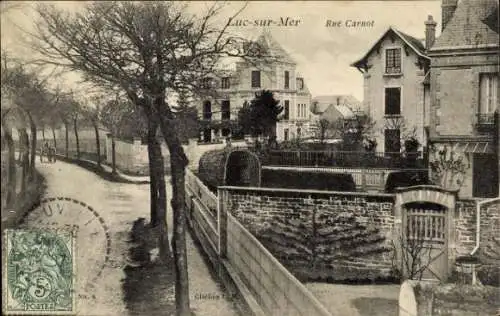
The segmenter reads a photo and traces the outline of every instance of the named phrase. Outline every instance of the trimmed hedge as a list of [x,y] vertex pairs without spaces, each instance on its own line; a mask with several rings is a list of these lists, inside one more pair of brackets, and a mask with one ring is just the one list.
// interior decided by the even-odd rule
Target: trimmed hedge
[[261,187],[281,188],[308,189],[334,191],[356,191],[356,186],[352,175],[340,173],[330,173],[306,171],[284,170],[263,169],[261,175]]
[[426,185],[431,184],[429,180],[428,171],[426,170],[414,170],[410,171],[406,170],[407,171],[399,171],[391,172],[388,177],[386,182],[385,189],[385,193],[393,193],[397,187],[406,187],[420,185]]

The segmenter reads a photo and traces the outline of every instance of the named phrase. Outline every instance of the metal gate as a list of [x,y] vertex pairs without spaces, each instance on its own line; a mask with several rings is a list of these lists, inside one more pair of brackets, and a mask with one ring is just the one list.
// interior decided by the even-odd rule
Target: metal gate
[[420,202],[405,203],[404,210],[405,218],[403,222],[405,226],[403,230],[404,234],[402,242],[402,257],[403,271],[408,278],[427,280],[444,280],[447,275],[448,258],[447,253],[448,225],[447,220],[446,207],[436,203]]

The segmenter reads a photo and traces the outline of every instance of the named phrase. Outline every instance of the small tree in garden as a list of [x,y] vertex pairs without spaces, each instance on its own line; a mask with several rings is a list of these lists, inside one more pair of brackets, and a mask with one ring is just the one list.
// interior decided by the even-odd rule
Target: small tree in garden
[[451,189],[456,190],[460,189],[464,182],[467,171],[470,167],[470,163],[467,156],[455,152],[451,150],[445,144],[439,149],[434,145],[430,147],[430,152],[429,165],[431,176],[431,181],[435,184],[447,189]]
[[326,139],[332,134],[332,129],[335,125],[327,119],[323,118],[317,121],[315,125],[316,125],[315,134],[314,132],[315,139],[319,140],[320,144],[325,144]]
[[240,125],[244,128],[245,133],[249,133],[254,137],[260,136],[271,137],[275,136],[276,124],[279,120],[278,115],[283,111],[283,107],[279,105],[279,101],[274,98],[273,92],[267,90],[263,90],[255,94],[255,98],[250,103],[246,102],[240,110],[238,117]]
[[[372,134],[375,122],[369,114],[359,114],[361,115],[356,115],[352,118],[344,120],[346,122],[341,124],[337,123],[336,126],[337,131],[342,138],[345,149],[350,150],[359,150],[364,147],[364,142],[369,140],[373,140]],[[372,146],[376,143],[371,143]]]
[[[425,271],[429,268],[432,261],[432,252],[433,248],[432,243],[427,242],[423,237],[409,238],[403,234],[401,234],[396,242],[392,242],[393,249],[394,253],[393,264],[394,273],[399,274],[395,276],[405,279],[421,280]],[[398,253],[400,256],[400,261],[395,260]]]
[[390,118],[392,119],[387,119],[382,129],[382,133],[386,130],[399,130],[400,134],[399,139],[393,139],[393,142],[397,142],[403,145],[404,153],[416,153],[421,146],[420,142],[417,137],[417,128],[414,126],[409,128],[407,120],[400,118]]

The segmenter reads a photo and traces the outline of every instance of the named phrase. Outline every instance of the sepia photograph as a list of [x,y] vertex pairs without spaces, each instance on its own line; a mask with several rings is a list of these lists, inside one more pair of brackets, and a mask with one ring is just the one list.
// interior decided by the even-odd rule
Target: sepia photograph
[[499,75],[500,71],[499,0],[343,0],[335,1],[1,1],[1,171],[2,315],[151,316],[500,316],[500,174]]

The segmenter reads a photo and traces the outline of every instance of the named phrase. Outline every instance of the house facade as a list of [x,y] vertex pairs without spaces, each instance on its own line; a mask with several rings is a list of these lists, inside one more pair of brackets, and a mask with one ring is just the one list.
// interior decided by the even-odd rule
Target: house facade
[[215,90],[213,95],[200,101],[198,106],[201,121],[200,140],[204,142],[214,142],[224,137],[233,136],[238,129],[238,113],[245,103],[255,98],[255,94],[263,90],[271,90],[274,94],[275,99],[280,101],[279,105],[284,108],[276,127],[276,136],[278,141],[288,140],[299,137],[305,137],[309,128],[311,95],[302,76],[296,70],[297,64],[272,36],[269,31],[265,31],[258,37],[257,42],[270,58],[262,62],[252,63],[244,61],[235,62],[233,69],[225,72],[225,74],[211,77],[211,87]]
[[[430,60],[426,53],[425,40],[420,40],[404,33],[391,26],[375,43],[363,57],[350,65],[357,68],[363,74],[364,80],[364,99],[362,108],[365,113],[370,115],[375,123],[373,135],[377,143],[376,151],[389,153],[400,152],[404,150],[404,140],[414,136],[422,145],[426,144],[427,136],[425,131],[426,121],[426,104],[428,89],[425,78],[429,68]],[[429,16],[429,28],[435,27],[431,16]]]
[[443,12],[443,31],[427,54],[431,57],[430,74],[431,113],[429,134],[431,142],[442,148],[446,146],[449,150],[463,157],[467,164],[466,172],[459,194],[465,197],[497,197],[499,193],[499,152],[497,147],[499,130],[494,118],[494,112],[498,110],[498,85],[499,67],[498,0],[475,0],[444,0],[442,8]]

